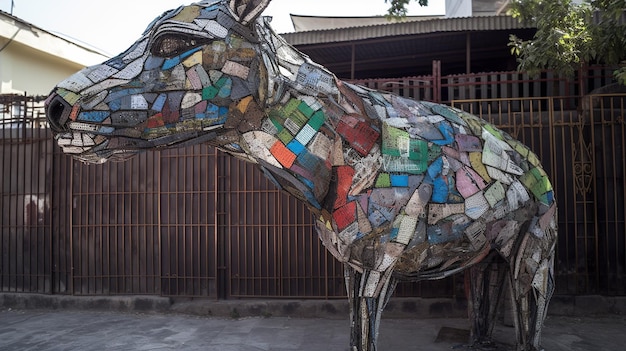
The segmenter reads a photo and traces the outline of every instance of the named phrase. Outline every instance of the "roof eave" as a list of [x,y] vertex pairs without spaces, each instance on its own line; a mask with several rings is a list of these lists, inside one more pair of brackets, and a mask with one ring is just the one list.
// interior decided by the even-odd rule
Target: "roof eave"
[[47,31],[0,10],[0,36],[19,44],[44,53],[55,56],[78,65],[87,66],[102,62],[110,57],[94,48],[89,48]]
[[387,37],[406,35],[427,34],[441,32],[476,31],[522,29],[527,28],[535,28],[531,25],[525,24],[510,16],[498,15],[500,16],[487,16],[456,18],[437,19],[420,21],[396,23],[360,27],[356,27],[288,33],[281,34],[291,45],[306,45],[330,43],[345,42]]

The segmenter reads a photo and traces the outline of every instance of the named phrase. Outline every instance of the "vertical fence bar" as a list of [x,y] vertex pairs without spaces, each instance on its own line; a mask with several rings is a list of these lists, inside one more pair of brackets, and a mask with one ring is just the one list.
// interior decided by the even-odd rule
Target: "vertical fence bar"
[[[626,184],[623,184],[620,198],[622,199],[621,213],[617,214],[621,217],[617,230],[615,231],[616,241],[615,250],[616,248],[616,266],[622,267],[621,272],[617,272],[617,286],[623,288],[619,289],[616,289],[616,295],[622,295],[626,294],[626,278],[623,273],[626,271],[626,235],[622,234],[626,232]],[[623,98],[620,103],[620,115],[622,118],[618,121],[621,125],[620,131],[621,149],[621,155],[616,162],[616,166],[621,163],[621,175],[623,179],[625,179],[623,183],[626,183],[626,162],[626,140],[626,102]],[[623,244],[619,244],[620,240]]]
[[[4,273],[7,271],[7,266],[6,262],[9,257],[7,243],[8,233],[9,229],[7,223],[5,205],[8,195],[5,189],[6,186],[3,182],[0,194],[0,225],[1,229],[0,236],[0,273],[0,291],[9,291],[8,274]],[[2,118],[3,120],[0,126],[0,130],[2,139],[2,143],[0,145],[0,155],[2,158],[0,162],[3,180],[7,178],[5,173],[5,169],[9,169],[7,153],[8,147],[6,147],[6,140],[8,139],[6,133],[6,125],[4,122],[7,107],[4,100],[1,107]]]

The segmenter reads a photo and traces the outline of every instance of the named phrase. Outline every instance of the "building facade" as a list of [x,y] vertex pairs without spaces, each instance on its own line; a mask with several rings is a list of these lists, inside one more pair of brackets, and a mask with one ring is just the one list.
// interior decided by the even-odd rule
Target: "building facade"
[[0,94],[10,94],[47,95],[59,81],[87,66],[101,62],[107,59],[106,55],[84,45],[79,44],[38,27],[0,10]]

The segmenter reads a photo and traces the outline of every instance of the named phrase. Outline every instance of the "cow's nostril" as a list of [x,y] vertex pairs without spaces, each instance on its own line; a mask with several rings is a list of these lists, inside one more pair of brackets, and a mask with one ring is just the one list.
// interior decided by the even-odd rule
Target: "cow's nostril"
[[55,96],[51,99],[49,101],[46,107],[46,112],[47,118],[52,130],[59,132],[65,130],[65,124],[69,118],[71,111],[71,107],[62,97],[55,94]]

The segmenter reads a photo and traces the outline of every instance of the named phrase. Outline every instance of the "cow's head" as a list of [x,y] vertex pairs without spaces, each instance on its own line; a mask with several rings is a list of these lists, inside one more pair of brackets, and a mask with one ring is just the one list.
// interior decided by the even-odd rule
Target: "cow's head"
[[[142,150],[201,142],[210,142],[224,149],[237,152],[239,147],[236,129],[254,128],[261,123],[266,74],[255,28],[256,19],[271,0],[216,0],[205,1],[166,12],[150,25],[139,40],[125,52],[99,65],[86,68],[57,85],[47,100],[47,117],[58,143],[65,152],[85,162],[96,163],[127,158]],[[241,126],[244,120],[252,126]]]

